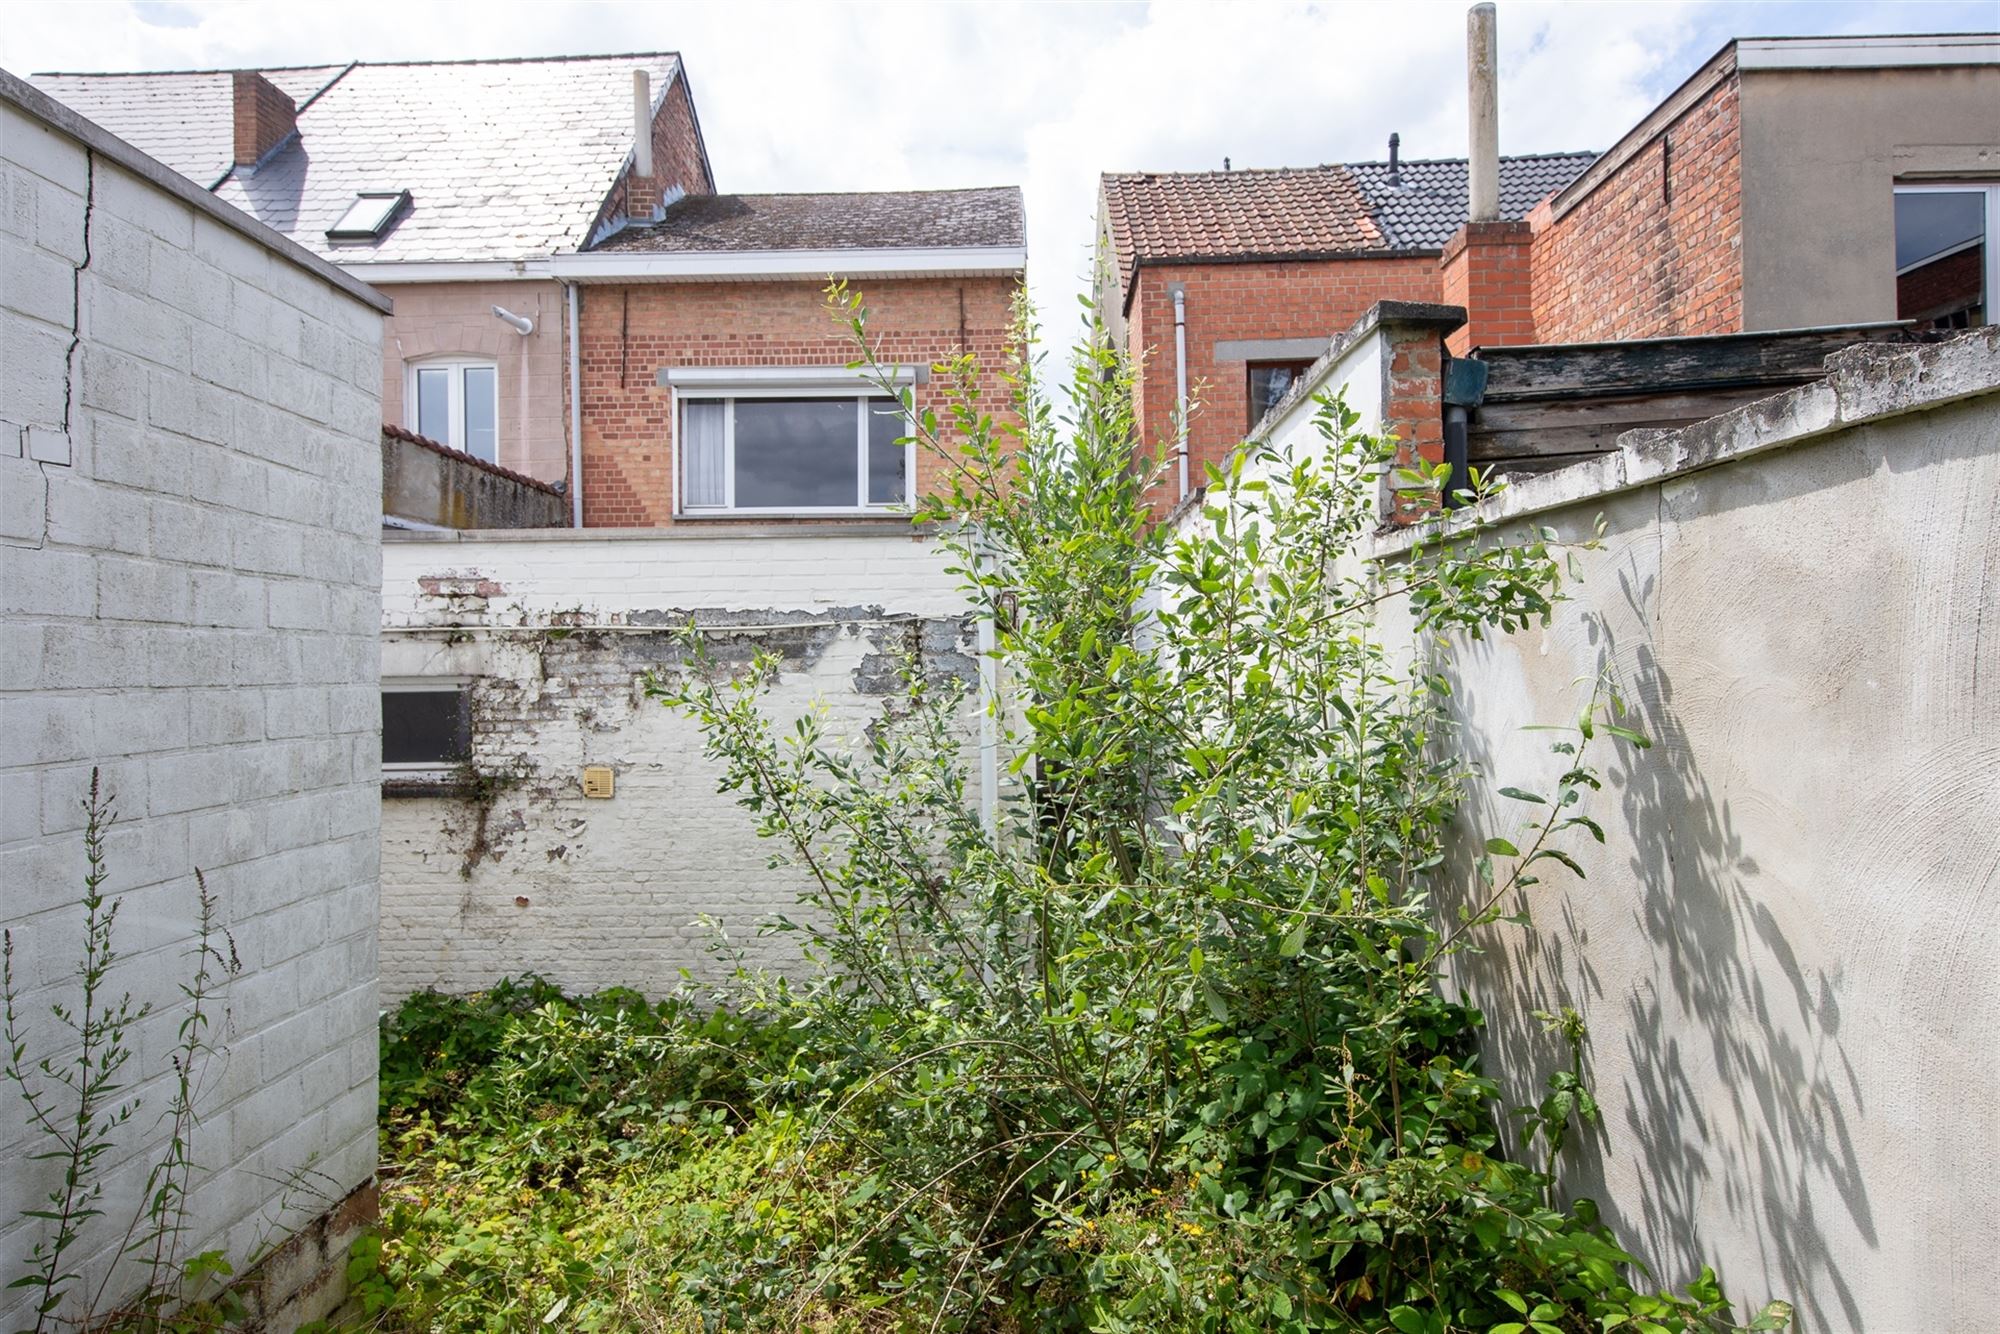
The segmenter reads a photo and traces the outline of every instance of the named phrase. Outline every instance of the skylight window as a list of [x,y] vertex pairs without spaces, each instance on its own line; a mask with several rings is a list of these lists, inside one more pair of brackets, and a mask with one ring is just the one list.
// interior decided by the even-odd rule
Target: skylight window
[[329,240],[376,240],[386,233],[410,199],[409,191],[367,192],[358,194],[353,202],[326,234]]

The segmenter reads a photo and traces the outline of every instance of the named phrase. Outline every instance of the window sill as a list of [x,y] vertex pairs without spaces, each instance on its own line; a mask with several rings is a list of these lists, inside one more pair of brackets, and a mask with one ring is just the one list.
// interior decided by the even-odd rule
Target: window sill
[[384,799],[433,798],[454,798],[467,795],[470,786],[458,778],[448,774],[422,773],[389,773],[382,775],[381,794]]
[[788,520],[809,522],[814,521],[854,519],[884,521],[910,521],[914,517],[909,508],[875,508],[775,510],[766,509],[686,510],[674,513],[674,522],[752,521]]

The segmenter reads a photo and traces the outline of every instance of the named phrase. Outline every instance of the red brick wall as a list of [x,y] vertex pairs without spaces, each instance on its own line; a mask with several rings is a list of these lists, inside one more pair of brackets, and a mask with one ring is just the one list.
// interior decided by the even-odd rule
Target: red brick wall
[[1984,247],[1972,247],[1897,277],[1898,318],[1927,318],[1939,311],[1961,307],[1966,294],[1979,292],[1983,279]]
[[[652,189],[637,192],[647,215],[671,187],[678,185],[688,194],[713,194],[715,189],[713,180],[705,169],[691,101],[685,79],[677,77],[653,118],[652,131],[653,168]],[[600,214],[603,219],[626,215],[634,196],[628,169],[619,175]]]
[[[714,283],[584,286],[579,293],[585,526],[664,527],[674,523],[675,486],[670,391],[656,381],[660,369],[705,366],[843,366],[855,358],[851,337],[826,311],[821,283]],[[1009,278],[855,281],[870,311],[870,338],[883,362],[927,365],[969,349],[981,364],[980,388],[996,416],[1007,407],[1000,375],[1007,349],[1015,282]],[[945,464],[929,452],[918,450],[918,494],[933,490]],[[944,419],[944,385],[936,379],[917,390],[917,406],[936,408]]]
[[1441,402],[1444,343],[1434,330],[1404,330],[1391,333],[1388,351],[1389,369],[1383,415],[1383,432],[1397,437],[1396,457],[1387,481],[1390,499],[1386,518],[1403,523],[1412,522],[1430,512],[1427,505],[1408,500],[1396,487],[1395,469],[1435,466],[1444,458]]
[[[1410,257],[1294,262],[1165,265],[1141,267],[1128,319],[1128,354],[1145,357],[1138,386],[1137,425],[1147,457],[1162,441],[1171,443],[1177,391],[1171,283],[1185,283],[1189,396],[1198,405],[1190,420],[1190,484],[1200,487],[1205,464],[1221,463],[1246,434],[1248,407],[1247,363],[1215,359],[1215,344],[1228,340],[1314,338],[1331,339],[1380,300],[1438,301],[1441,287],[1436,257]],[[1177,482],[1172,477],[1156,507],[1163,512],[1177,500]]]
[[1531,282],[1531,231],[1525,222],[1465,223],[1447,246],[1440,260],[1441,302],[1466,308],[1469,322],[1447,338],[1447,349],[1455,356],[1464,356],[1471,348],[1526,344],[1536,341]]
[[715,184],[705,167],[686,78],[676,77],[672,89],[653,119],[653,156],[655,173],[665,188],[677,184],[689,195],[715,193]]
[[1693,106],[1558,220],[1546,201],[1528,216],[1535,230],[1532,254],[1534,322],[1538,342],[1568,342],[1736,332],[1742,328],[1741,204],[1741,145],[1738,84],[1731,76]]

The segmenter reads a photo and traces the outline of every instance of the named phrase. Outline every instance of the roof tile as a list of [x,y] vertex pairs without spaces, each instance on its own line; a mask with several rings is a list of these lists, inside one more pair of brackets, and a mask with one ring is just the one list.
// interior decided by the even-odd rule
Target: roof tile
[[[667,93],[681,66],[671,52],[619,56],[310,67],[259,71],[302,104],[298,136],[251,172],[229,172],[232,154],[231,72],[32,76],[32,84],[315,252],[338,262],[504,260],[539,257],[580,247],[631,150],[631,71],[646,69],[657,101]],[[361,191],[409,189],[413,204],[378,243],[332,245],[324,234]]]
[[[1121,287],[1128,287],[1136,263],[1176,260],[1327,257],[1345,254],[1437,251],[1465,219],[1468,195],[1464,160],[1402,162],[1400,186],[1389,185],[1387,163],[1328,164],[1314,167],[1182,173],[1106,173],[1101,180],[1103,207]],[[1597,155],[1590,153],[1566,153],[1501,159],[1502,217],[1517,219],[1581,172]]]

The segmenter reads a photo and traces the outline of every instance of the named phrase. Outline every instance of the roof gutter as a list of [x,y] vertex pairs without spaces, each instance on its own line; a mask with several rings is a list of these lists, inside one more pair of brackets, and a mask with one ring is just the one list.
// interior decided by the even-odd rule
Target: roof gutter
[[828,275],[869,276],[956,274],[1017,274],[1026,268],[1025,246],[951,247],[678,252],[654,253],[623,251],[555,255],[544,261],[550,274],[571,281],[758,278],[824,278]]
[[371,284],[536,281],[594,282],[687,279],[752,279],[797,278],[820,280],[831,274],[858,276],[1018,274],[1026,267],[1026,248],[1016,247],[952,247],[643,253],[627,251],[563,254],[527,260],[406,262],[386,261],[342,261],[338,267],[352,277]]

